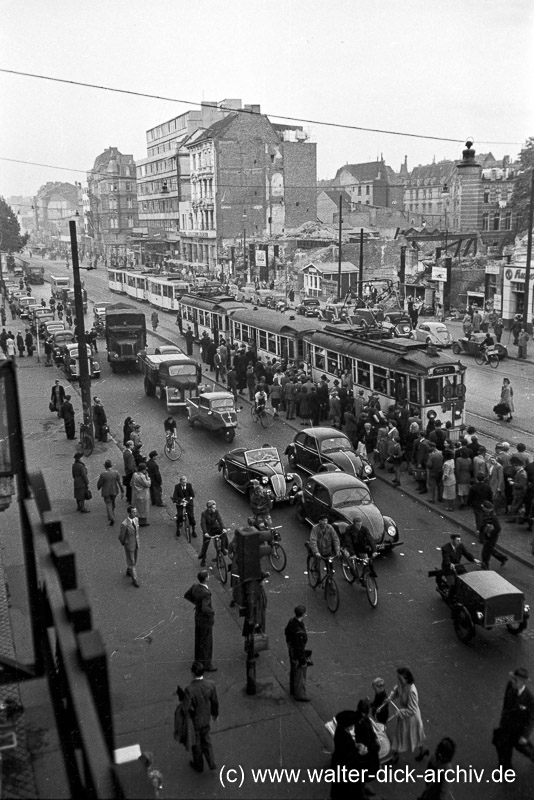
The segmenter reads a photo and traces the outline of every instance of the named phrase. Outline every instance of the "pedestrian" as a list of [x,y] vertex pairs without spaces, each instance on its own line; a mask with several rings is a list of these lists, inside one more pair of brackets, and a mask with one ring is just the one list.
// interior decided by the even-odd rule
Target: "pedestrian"
[[280,406],[282,395],[282,387],[279,382],[278,378],[274,378],[270,388],[270,400],[273,410],[275,419],[279,417],[278,410]]
[[128,441],[132,440],[131,439],[131,435],[133,430],[134,422],[131,416],[127,416],[125,420],[123,426],[123,444],[126,448]]
[[178,310],[176,318],[176,325],[178,326],[180,334],[184,333],[183,332],[183,328],[182,317],[180,310]]
[[126,498],[128,503],[131,503],[132,497],[132,492],[131,481],[136,469],[135,459],[133,453],[133,443],[130,439],[126,444],[125,450],[123,452],[124,473],[123,484],[126,489]]
[[513,344],[517,347],[519,344],[518,337],[521,332],[523,327],[522,320],[523,319],[521,314],[516,314],[512,323],[511,329],[511,333],[513,336]]
[[132,504],[136,506],[137,510],[140,527],[144,527],[149,526],[148,517],[149,510],[151,481],[147,471],[146,463],[142,460],[137,467],[137,471],[133,473],[131,481],[132,499]]
[[156,460],[158,454],[156,450],[152,450],[149,454],[149,458],[146,463],[147,471],[149,477],[151,481],[150,494],[151,504],[158,507],[164,507],[165,505],[162,499],[162,478],[159,466]]
[[455,461],[456,485],[460,504],[460,508],[466,507],[473,474],[472,459],[470,458],[466,447],[461,447],[459,455]]
[[233,366],[228,370],[227,377],[227,385],[228,391],[232,393],[236,402],[237,400],[238,390],[237,375],[235,370]]
[[154,310],[151,315],[151,322],[154,333],[155,332],[158,326],[159,322],[159,317],[158,312]]
[[95,395],[92,412],[93,412],[94,435],[96,441],[107,442],[107,416],[101,400]]
[[46,357],[45,366],[52,366],[53,343],[50,337],[47,337],[44,342],[44,352]]
[[16,358],[16,344],[13,335],[10,330],[8,334],[6,341],[6,352],[8,358]]
[[125,551],[126,563],[127,564],[126,575],[131,577],[132,581],[134,587],[139,588],[140,584],[138,579],[137,568],[138,555],[140,543],[139,534],[139,521],[137,517],[137,508],[133,505],[129,505],[127,509],[127,516],[121,524],[118,538]]
[[424,748],[425,735],[419,705],[418,694],[411,670],[406,667],[400,667],[396,670],[398,682],[390,694],[388,699],[393,707],[396,720],[396,727],[392,742],[392,748],[393,764],[398,760],[398,754],[409,751],[416,752],[415,760],[420,761],[430,752]]
[[16,345],[19,353],[19,357],[24,357],[24,353],[26,348],[25,345],[24,339],[20,330],[17,334],[16,339]]
[[208,587],[209,571],[203,568],[197,575],[198,582],[192,585],[185,594],[184,598],[195,605],[195,662],[200,662],[203,666],[205,671],[212,672],[218,670],[212,664],[213,650],[213,631],[215,614],[212,606],[211,593]]
[[451,450],[445,450],[443,454],[442,482],[443,488],[443,500],[447,502],[446,511],[453,511],[456,497],[456,480],[454,454]]
[[469,339],[473,330],[473,327],[471,315],[467,311],[462,320],[462,325],[464,337]]
[[287,624],[284,631],[287,645],[290,669],[289,681],[290,687],[290,694],[299,702],[309,702],[311,698],[307,697],[307,667],[308,659],[306,653],[306,647],[308,639],[304,621],[306,614],[306,607],[300,603],[294,610],[294,615]]
[[202,662],[195,660],[191,668],[194,679],[185,690],[182,705],[183,712],[192,719],[194,729],[195,741],[192,745],[192,760],[189,765],[198,772],[203,772],[203,759],[204,757],[211,771],[218,769],[214,760],[214,754],[210,734],[210,717],[216,722],[219,712],[219,706],[216,688],[214,682],[204,679],[205,668]]
[[56,379],[51,391],[50,406],[49,406],[51,411],[56,411],[58,417],[60,417],[60,411],[61,407],[65,400],[65,389],[60,383],[59,379]]
[[11,314],[11,318],[12,320],[16,320],[17,314],[17,307],[14,301],[10,301],[9,307]]
[[189,325],[184,335],[185,340],[186,344],[186,352],[189,356],[193,355],[193,342],[194,338],[193,331]]
[[4,307],[3,305],[0,309],[0,317],[2,326],[5,326],[7,317],[6,312]]
[[480,314],[480,310],[477,305],[474,310],[473,317],[472,316],[473,332],[478,334],[481,330],[481,327],[483,319],[481,312]]
[[483,473],[477,473],[475,482],[471,487],[467,499],[467,503],[472,509],[474,514],[476,533],[479,534],[483,516],[482,504],[485,500],[492,502],[493,498],[492,493]]
[[112,470],[112,463],[109,459],[104,462],[104,470],[100,475],[97,482],[97,487],[101,492],[106,508],[107,515],[110,527],[114,525],[115,519],[114,515],[116,498],[120,492],[122,498],[124,495],[124,490],[118,470]]
[[425,772],[425,783],[428,784],[418,800],[447,800],[447,798],[452,798],[450,788],[452,781],[446,777],[452,770],[452,763],[456,750],[456,746],[455,741],[448,737],[444,737],[438,744],[433,755],[429,760]]
[[502,318],[498,318],[495,322],[493,326],[493,330],[495,337],[496,342],[499,343],[501,342],[502,335],[504,328],[504,324]]
[[430,493],[429,502],[435,504],[437,500],[441,500],[441,495],[442,489],[441,480],[443,465],[443,454],[437,448],[435,443],[431,442],[429,444],[430,451],[426,461],[427,485],[427,489]]
[[355,729],[357,718],[356,712],[351,710],[343,710],[335,715],[336,726],[334,736],[334,750],[331,758],[330,767],[335,779],[332,783],[330,794],[331,800],[363,800],[364,796],[364,780],[357,782],[349,779],[350,774],[360,776],[360,769],[361,765],[360,754],[363,750],[363,746],[356,742]]
[[498,560],[503,566],[509,558],[495,549],[501,530],[501,525],[499,521],[493,504],[489,501],[483,501],[482,506],[483,516],[479,536],[480,540],[483,545],[481,557],[481,563],[484,568],[489,569],[489,564],[491,556]]
[[140,427],[142,426],[134,421],[132,424],[132,428],[130,436],[130,440],[133,442],[134,450],[140,451],[142,446],[142,442],[140,434]]
[[514,748],[519,752],[534,762],[534,745],[528,740],[534,729],[534,696],[528,684],[530,682],[528,670],[523,667],[518,667],[510,674],[510,679],[506,687],[499,728],[494,730],[493,743],[497,751],[499,765],[505,769],[512,769],[512,756]]
[[514,455],[510,460],[510,464],[514,471],[513,477],[508,479],[508,481],[512,488],[512,500],[507,521],[512,523],[517,522],[519,513],[524,501],[528,484],[528,478],[524,464],[518,456]]
[[341,406],[340,399],[339,395],[337,391],[333,391],[329,398],[329,420],[332,427],[341,430]]
[[29,357],[33,356],[34,346],[34,339],[32,334],[27,327],[25,330],[25,343],[27,352]]
[[196,529],[196,522],[194,514],[194,503],[195,493],[191,483],[187,481],[187,476],[181,475],[179,482],[175,485],[172,498],[172,502],[176,504],[176,536],[180,537],[185,513],[187,515],[191,529],[191,534],[192,538],[197,538]]
[[511,421],[513,418],[512,413],[515,409],[513,400],[514,392],[510,380],[504,377],[501,389],[500,405],[495,407],[498,418],[502,421],[505,416],[507,421]]
[[383,678],[378,677],[373,680],[372,685],[374,692],[374,697],[371,703],[371,713],[376,722],[385,726],[387,724],[389,717],[389,707],[388,696],[385,687],[385,682]]
[[60,408],[58,416],[63,419],[66,436],[69,440],[75,439],[75,414],[73,405],[71,402],[71,394],[66,394],[64,400]]
[[256,378],[253,367],[250,363],[246,370],[246,384],[248,389],[249,395],[249,400],[253,403],[256,387]]
[[74,458],[74,463],[72,466],[72,475],[74,483],[74,496],[77,503],[77,511],[84,513],[88,513],[89,511],[85,505],[89,489],[89,480],[86,466],[81,460],[83,456],[81,453],[75,453]]
[[527,344],[530,338],[528,332],[523,328],[518,335],[518,359],[527,359]]

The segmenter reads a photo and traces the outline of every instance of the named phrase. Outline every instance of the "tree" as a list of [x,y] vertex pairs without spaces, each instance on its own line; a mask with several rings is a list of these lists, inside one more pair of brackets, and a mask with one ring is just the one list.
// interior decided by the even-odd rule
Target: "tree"
[[523,230],[527,227],[530,198],[531,184],[531,173],[534,168],[534,137],[529,137],[520,153],[520,159],[521,167],[515,181],[513,193],[509,204],[514,214],[517,214],[518,222],[518,230]]
[[8,205],[3,197],[0,197],[0,247],[3,252],[19,252],[24,248],[29,238],[29,234],[20,235],[20,225],[12,208]]

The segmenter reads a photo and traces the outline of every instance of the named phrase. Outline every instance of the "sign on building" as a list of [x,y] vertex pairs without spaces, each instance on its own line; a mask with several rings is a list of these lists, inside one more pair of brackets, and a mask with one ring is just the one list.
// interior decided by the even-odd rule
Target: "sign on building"
[[266,250],[257,249],[255,258],[257,266],[262,267],[267,267],[267,254]]
[[446,267],[442,267],[432,266],[432,280],[444,282],[447,282],[447,271]]

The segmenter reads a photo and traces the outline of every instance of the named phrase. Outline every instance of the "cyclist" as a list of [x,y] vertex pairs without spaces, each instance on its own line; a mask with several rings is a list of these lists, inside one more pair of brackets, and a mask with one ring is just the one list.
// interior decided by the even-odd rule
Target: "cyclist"
[[179,482],[175,486],[172,498],[172,502],[176,503],[176,536],[180,537],[185,513],[186,513],[191,527],[191,534],[192,538],[198,537],[195,530],[196,522],[194,515],[194,501],[195,493],[191,483],[188,482],[186,476],[181,476]]
[[474,557],[471,553],[461,542],[461,538],[460,534],[452,533],[450,536],[451,541],[442,546],[442,561],[441,570],[449,586],[449,599],[453,599],[456,593],[456,579],[458,574],[463,574],[467,571],[461,562],[463,556],[468,562],[480,564],[480,561]]
[[255,410],[259,416],[264,413],[266,404],[268,398],[263,385],[261,383],[258,389],[254,396],[254,404]]
[[485,336],[485,339],[481,342],[480,346],[480,350],[484,357],[484,363],[489,363],[487,353],[488,349],[494,348],[495,342],[493,337],[488,331]]
[[227,555],[228,549],[228,539],[223,521],[215,501],[211,500],[206,503],[206,508],[201,515],[201,527],[203,535],[203,543],[198,558],[201,562],[201,567],[205,567],[206,563],[205,561],[207,552],[211,539],[217,536],[221,536],[220,542],[223,555]]
[[321,564],[321,559],[328,559],[340,555],[340,543],[338,535],[333,527],[329,524],[327,515],[320,516],[317,524],[312,527],[309,543],[310,549],[315,557],[317,569],[320,572]]
[[272,528],[272,520],[270,513],[273,505],[272,492],[268,489],[264,489],[256,478],[249,482],[252,489],[250,496],[250,505],[253,515],[254,520],[253,524],[259,528]]
[[351,556],[355,555],[359,558],[369,557],[370,561],[370,573],[373,577],[377,577],[373,567],[372,560],[377,552],[376,544],[368,528],[363,524],[361,515],[356,514],[351,525],[349,525],[341,536],[341,544],[347,555]]
[[168,447],[172,447],[172,437],[176,438],[176,432],[177,424],[175,419],[170,414],[164,421],[164,428]]

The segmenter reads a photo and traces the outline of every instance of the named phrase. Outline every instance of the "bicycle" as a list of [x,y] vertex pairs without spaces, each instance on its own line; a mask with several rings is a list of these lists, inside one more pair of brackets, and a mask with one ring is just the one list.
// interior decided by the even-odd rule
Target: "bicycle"
[[178,441],[175,433],[170,433],[166,435],[164,447],[164,453],[167,458],[172,461],[176,461],[180,459],[183,453],[182,447]]
[[487,349],[481,347],[475,356],[475,362],[478,366],[488,364],[495,370],[499,365],[499,359],[498,350],[489,348]]
[[376,578],[371,572],[372,559],[369,556],[361,557],[354,555],[348,555],[343,552],[341,559],[341,565],[344,577],[351,584],[356,581],[365,588],[368,601],[372,608],[376,608],[378,601],[378,588]]
[[192,536],[192,530],[187,511],[188,500],[184,499],[176,506],[178,511],[178,505],[182,506],[182,519],[181,526],[182,530],[187,542],[191,544]]
[[92,433],[91,424],[84,422],[80,422],[80,436],[78,446],[79,451],[83,453],[83,455],[87,457],[92,454],[94,447],[94,438]]
[[209,540],[214,542],[216,554],[214,561],[218,572],[221,583],[226,584],[228,575],[228,566],[224,555],[222,551],[221,540],[222,534],[226,533],[226,529],[220,533],[213,536],[208,536]]
[[268,428],[273,424],[274,420],[274,416],[268,412],[265,407],[260,407],[258,410],[253,404],[251,407],[251,415],[253,422],[258,423],[256,422],[260,421],[263,428]]
[[340,601],[339,594],[339,590],[334,576],[333,557],[318,557],[324,562],[326,570],[323,576],[320,575],[321,570],[317,563],[317,560],[307,543],[308,554],[307,563],[307,567],[308,583],[312,588],[316,588],[322,584],[327,605],[330,611],[334,613],[338,610]]

